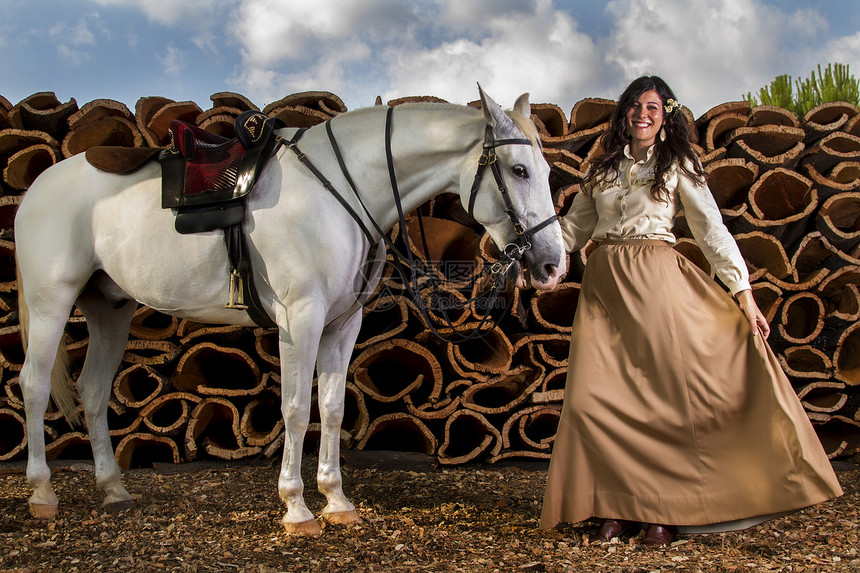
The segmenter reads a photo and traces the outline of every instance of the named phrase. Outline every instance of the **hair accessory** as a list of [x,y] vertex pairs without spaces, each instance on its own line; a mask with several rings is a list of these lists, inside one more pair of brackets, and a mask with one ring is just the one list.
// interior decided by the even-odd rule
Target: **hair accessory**
[[673,98],[669,98],[666,102],[664,106],[665,112],[670,115],[676,112],[681,109],[681,104]]

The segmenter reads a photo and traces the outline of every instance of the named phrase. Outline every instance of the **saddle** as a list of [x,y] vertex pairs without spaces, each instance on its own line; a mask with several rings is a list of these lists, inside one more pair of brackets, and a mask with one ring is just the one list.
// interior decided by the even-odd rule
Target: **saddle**
[[172,145],[159,158],[162,168],[162,208],[177,209],[175,225],[177,231],[182,234],[209,231],[240,223],[244,215],[244,203],[240,200],[250,192],[260,171],[274,148],[275,140],[271,136],[279,121],[260,112],[249,110],[239,115],[235,121],[236,137],[231,139],[204,130],[182,120],[171,120],[168,131]]
[[246,239],[242,227],[245,211],[244,197],[250,193],[265,163],[276,151],[279,139],[273,136],[274,130],[286,126],[282,121],[252,109],[239,115],[234,122],[236,138],[226,138],[180,120],[172,120],[169,125],[171,145],[167,149],[153,148],[144,149],[109,146],[93,146],[86,151],[86,158],[95,168],[114,173],[131,173],[156,157],[162,168],[162,208],[176,210],[175,228],[181,235],[223,229],[231,268],[227,308],[245,310],[258,325],[271,328],[277,326],[263,309],[253,282]]
[[169,126],[171,146],[158,157],[162,167],[162,208],[176,209],[175,228],[181,235],[223,229],[231,268],[227,308],[247,311],[254,322],[265,327],[277,326],[262,307],[253,280],[246,238],[242,226],[245,213],[244,197],[251,191],[263,167],[276,148],[277,140],[273,135],[274,129],[284,126],[282,122],[257,111],[249,110],[239,115],[235,121],[236,137],[231,139],[201,129],[192,124],[179,120],[172,120]]

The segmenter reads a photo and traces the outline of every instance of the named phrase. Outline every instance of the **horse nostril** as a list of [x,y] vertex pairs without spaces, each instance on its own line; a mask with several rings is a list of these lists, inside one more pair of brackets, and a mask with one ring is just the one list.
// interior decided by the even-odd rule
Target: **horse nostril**
[[556,275],[557,269],[557,265],[553,264],[546,264],[545,266],[544,264],[544,269],[548,277],[553,277]]

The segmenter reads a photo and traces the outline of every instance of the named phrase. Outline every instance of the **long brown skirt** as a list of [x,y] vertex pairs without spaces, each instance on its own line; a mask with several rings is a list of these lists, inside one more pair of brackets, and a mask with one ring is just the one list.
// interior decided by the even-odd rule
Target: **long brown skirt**
[[601,245],[589,255],[574,322],[564,403],[550,465],[540,525],[546,529],[563,522],[573,523],[594,517],[686,526],[682,531],[735,529],[839,496],[843,492],[803,408],[769,346],[761,335],[753,336],[747,320],[734,300],[698,267],[662,241],[621,241]]

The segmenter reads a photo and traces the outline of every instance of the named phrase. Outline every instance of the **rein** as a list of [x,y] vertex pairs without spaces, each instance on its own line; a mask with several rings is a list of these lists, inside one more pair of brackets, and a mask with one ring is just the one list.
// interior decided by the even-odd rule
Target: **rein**
[[[516,240],[503,248],[503,257],[483,272],[483,276],[494,277],[493,288],[490,295],[492,303],[498,298],[508,270],[531,246],[530,237],[558,219],[557,214],[526,231],[516,214],[496,160],[495,147],[503,145],[534,145],[526,138],[494,140],[491,126],[487,125],[485,132],[484,148],[471,189],[468,213],[473,216],[474,203],[486,168],[489,165],[506,207],[505,211],[514,226]],[[401,265],[407,266],[411,274],[408,280],[401,269],[397,269],[426,322],[428,329],[440,338],[447,340],[434,326],[420,292],[418,267],[409,247],[409,236],[395,172],[391,147],[393,107],[389,107],[386,114],[385,133],[385,151],[391,187],[398,215],[398,223],[405,246],[405,255],[388,237],[375,220],[363,200],[346,166],[331,127],[331,119],[324,123],[331,146],[343,175],[372,226]],[[328,180],[299,149],[297,143],[308,128],[300,128],[288,142],[277,135],[278,142],[271,155],[273,156],[282,144],[294,152],[298,160],[304,164],[347,211],[359,226],[373,248],[377,241],[361,217]],[[465,341],[479,335],[489,318],[489,312],[484,315],[472,334],[464,336],[458,332],[443,309],[441,313],[451,330],[459,335],[458,341]],[[421,214],[419,209],[417,215],[424,252],[429,253]],[[455,306],[461,309],[481,297],[474,297]]]

